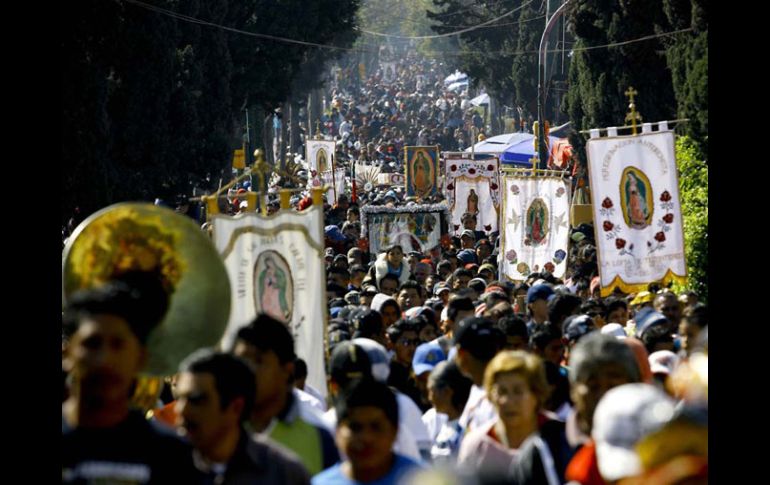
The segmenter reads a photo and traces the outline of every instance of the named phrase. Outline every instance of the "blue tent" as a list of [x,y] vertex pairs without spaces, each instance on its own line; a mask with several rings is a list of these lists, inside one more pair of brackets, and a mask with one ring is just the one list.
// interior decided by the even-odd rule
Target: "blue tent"
[[[512,165],[521,166],[527,168],[531,167],[530,159],[535,156],[534,140],[534,134],[526,134],[527,138],[509,146],[500,154],[500,160],[503,165]],[[550,146],[552,146],[560,138],[549,136]],[[539,164],[539,166],[544,166],[544,164]]]

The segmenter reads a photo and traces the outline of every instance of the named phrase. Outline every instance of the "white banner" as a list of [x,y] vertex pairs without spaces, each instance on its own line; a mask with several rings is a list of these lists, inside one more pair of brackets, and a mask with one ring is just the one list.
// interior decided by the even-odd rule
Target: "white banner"
[[334,177],[332,177],[332,170],[321,173],[321,182],[329,187],[325,194],[327,203],[331,205],[336,204],[335,195],[338,200],[340,195],[345,194],[346,181],[344,168],[339,168],[334,171]]
[[522,281],[532,272],[550,271],[556,278],[561,278],[565,275],[569,232],[569,192],[566,182],[562,179],[554,177],[534,177],[503,174],[503,207],[502,256],[501,273],[511,280]]
[[390,208],[382,206],[363,206],[361,210],[362,222],[362,233],[369,239],[369,249],[372,254],[377,254],[395,244],[400,244],[405,253],[415,250],[425,253],[441,243],[442,229],[442,216],[446,221],[447,213],[447,206],[443,204],[416,204],[408,206]]
[[610,295],[616,286],[627,293],[645,290],[648,284],[660,280],[665,284],[672,280],[685,283],[686,269],[677,173],[676,169],[673,132],[666,131],[639,135],[589,139],[587,146],[599,269],[603,296]]
[[258,312],[266,313],[286,323],[294,337],[296,354],[307,362],[308,370],[308,382],[326,395],[326,378],[324,360],[324,348],[327,306],[325,291],[323,216],[322,207],[314,205],[304,211],[282,210],[267,218],[252,212],[244,213],[234,217],[215,215],[213,219],[213,237],[215,245],[222,257],[229,276],[232,290],[230,319],[222,339],[222,348],[227,349],[233,344],[238,330],[254,319]]
[[459,235],[463,230],[461,218],[465,212],[476,213],[477,223],[475,230],[490,233],[498,230],[498,212],[500,204],[499,173],[499,160],[495,157],[488,157],[484,159],[474,160],[463,158],[450,158],[448,154],[445,163],[446,171],[444,190],[451,213],[451,219],[449,232]]
[[331,170],[332,166],[332,159],[335,154],[335,142],[322,140],[306,140],[306,161],[312,177],[327,170]]

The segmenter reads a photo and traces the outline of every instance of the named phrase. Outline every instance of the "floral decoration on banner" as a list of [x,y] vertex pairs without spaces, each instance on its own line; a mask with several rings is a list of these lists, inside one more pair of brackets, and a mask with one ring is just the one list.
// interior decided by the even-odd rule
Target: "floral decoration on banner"
[[517,261],[517,254],[515,250],[511,249],[505,253],[505,257],[507,261],[508,260],[510,264],[515,264]]
[[600,214],[603,216],[614,216],[614,206],[612,200],[607,196],[603,201],[600,210]]
[[511,191],[514,195],[518,195],[520,193],[520,189],[517,184],[516,186],[515,184],[510,187]]
[[564,187],[559,187],[556,192],[556,197],[562,197],[566,192]]
[[530,274],[530,270],[528,265],[526,263],[522,262],[518,264],[516,268],[518,272],[526,277]]
[[552,273],[554,272],[555,268],[554,264],[551,262],[546,262],[544,265],[544,269],[549,272]]
[[620,226],[615,224],[608,220],[604,220],[602,224],[603,229],[607,234],[605,235],[608,240],[612,239],[617,237],[620,231]]
[[626,248],[627,241],[621,238],[616,238],[615,243],[616,247],[619,251],[619,255],[629,255],[634,257],[633,251],[634,245],[630,244],[628,248]]
[[566,258],[566,253],[564,250],[558,249],[560,250],[555,251],[554,255],[553,260],[554,263],[559,264]]
[[[671,225],[674,220],[674,214],[668,211],[658,222],[658,226],[661,230],[654,235],[654,241],[647,241],[648,254],[651,254],[658,250],[665,248],[666,235],[671,229]],[[671,211],[674,207],[670,193],[665,189],[661,194],[660,199],[661,203],[660,205],[662,209]]]
[[491,224],[486,224],[488,225],[484,225],[484,229],[486,232],[490,232],[492,229],[492,228]]

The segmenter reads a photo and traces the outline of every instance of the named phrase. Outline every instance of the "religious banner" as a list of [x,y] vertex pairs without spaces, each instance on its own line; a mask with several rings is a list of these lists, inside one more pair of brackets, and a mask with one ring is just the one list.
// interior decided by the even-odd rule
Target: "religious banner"
[[477,222],[475,230],[490,233],[498,230],[498,215],[500,204],[500,191],[499,160],[494,155],[486,154],[477,154],[473,160],[468,153],[445,153],[445,171],[444,192],[450,209],[451,217],[449,232],[459,235],[463,229],[461,218],[464,213],[469,212],[476,215]]
[[372,165],[367,165],[356,163],[354,166],[356,186],[359,192],[371,192],[378,183],[379,175],[381,175],[381,171],[380,167]]
[[345,194],[346,181],[344,168],[339,168],[333,171],[331,170],[321,173],[320,178],[323,185],[328,187],[328,188],[325,194],[327,203],[333,205],[337,203],[339,196]]
[[447,205],[443,204],[412,204],[407,206],[390,208],[382,206],[365,206],[361,208],[362,233],[369,240],[369,250],[372,254],[376,254],[396,244],[400,244],[404,252],[417,251],[425,253],[440,244],[448,216]]
[[381,62],[380,64],[382,72],[382,82],[389,84],[394,83],[397,79],[397,63],[394,61],[390,61],[386,62]]
[[436,194],[438,191],[438,146],[404,146],[405,160],[404,164],[406,196],[416,196],[420,198],[424,198]]
[[524,281],[531,272],[549,271],[557,278],[563,278],[566,270],[569,230],[569,192],[567,183],[564,179],[556,177],[538,177],[519,175],[503,172],[503,192],[502,234],[501,251],[502,255],[501,274],[513,281]]
[[311,175],[312,176],[332,169],[332,159],[335,153],[335,142],[323,140],[306,140],[306,162]]
[[616,287],[627,293],[646,290],[649,283],[659,281],[665,285],[674,280],[682,284],[686,283],[686,266],[673,132],[667,130],[638,135],[591,138],[587,143],[589,175],[592,192],[597,251],[602,296],[609,296]]
[[314,204],[304,211],[281,210],[267,218],[252,211],[234,217],[213,215],[213,239],[216,247],[224,261],[232,288],[229,321],[221,342],[223,349],[231,348],[239,329],[253,320],[258,313],[265,313],[287,324],[294,338],[296,354],[307,362],[309,383],[325,394],[326,382],[324,359],[325,323],[323,316],[327,314],[325,288],[323,209],[321,204]]
[[379,173],[377,177],[377,185],[394,186],[403,186],[405,182],[404,174],[400,173]]

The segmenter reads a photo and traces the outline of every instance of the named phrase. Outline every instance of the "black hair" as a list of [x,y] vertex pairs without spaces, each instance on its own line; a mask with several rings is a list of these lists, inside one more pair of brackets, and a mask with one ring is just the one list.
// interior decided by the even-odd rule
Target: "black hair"
[[264,313],[260,313],[255,319],[246,326],[241,328],[237,334],[237,338],[242,340],[249,344],[253,345],[262,351],[274,351],[282,365],[293,361],[296,357],[294,350],[294,340],[287,326],[283,323],[275,319]]
[[447,314],[448,319],[452,321],[456,321],[456,318],[461,311],[474,311],[475,307],[470,297],[458,297],[449,299],[447,306],[448,307]]
[[559,366],[550,361],[543,360],[547,383],[554,388],[545,403],[544,407],[548,410],[555,412],[566,402],[572,404],[570,397],[570,386],[568,378],[561,371]]
[[564,319],[572,314],[575,310],[579,308],[582,303],[581,298],[576,295],[570,294],[556,294],[548,303],[548,307],[549,321],[555,325],[560,326]]
[[588,298],[580,307],[580,313],[587,313],[593,310],[597,310],[600,315],[605,316],[606,314],[606,305],[602,301],[591,298]]
[[698,303],[693,306],[685,308],[682,315],[682,319],[686,319],[688,323],[692,324],[702,329],[708,325],[708,319],[707,306],[702,303]]
[[302,379],[307,377],[308,373],[307,365],[305,361],[300,358],[296,358],[294,362],[294,379]]
[[560,328],[553,324],[545,324],[543,325],[538,325],[532,333],[529,340],[530,346],[533,350],[543,351],[549,343],[555,340],[561,340],[563,334]]
[[670,331],[670,328],[668,324],[652,324],[644,331],[640,338],[646,349],[649,355],[655,351],[655,347],[659,344],[673,342],[673,337]]
[[[610,314],[615,311],[619,308],[626,310],[628,309],[628,303],[622,298],[611,296],[604,300],[605,308],[604,317],[606,321]],[[619,323],[625,324],[625,322],[616,322]]]
[[414,280],[410,279],[401,284],[398,290],[398,295],[404,289],[415,289],[420,297],[424,299],[425,297],[425,291],[424,287]]
[[392,273],[388,273],[386,274],[380,278],[378,285],[378,289],[381,289],[382,282],[386,280],[392,280],[396,282],[396,288],[398,288],[400,282],[399,277]]
[[507,336],[520,336],[527,340],[528,340],[529,336],[526,323],[522,318],[516,315],[508,315],[499,319],[497,323],[502,332]]
[[[331,266],[327,271],[327,278],[332,274],[340,274],[346,277],[349,277],[350,275],[349,271],[347,269],[338,267],[339,266]],[[341,254],[336,256],[343,256],[343,258],[347,258],[344,255]]]
[[421,328],[421,323],[419,320],[412,318],[407,318],[398,320],[386,330],[388,337],[393,344],[402,336],[404,332],[410,331],[419,332]]
[[344,388],[340,396],[335,405],[338,418],[338,426],[345,422],[350,416],[353,409],[360,407],[375,407],[381,409],[394,428],[398,429],[398,424],[399,412],[397,400],[395,395],[387,385],[370,378],[365,378],[358,381],[354,382],[349,386]]
[[480,295],[483,293],[487,286],[486,283],[485,283],[478,281],[469,281],[468,287],[474,290]]
[[243,359],[232,354],[217,352],[212,349],[204,348],[196,351],[184,359],[179,367],[179,372],[196,374],[205,373],[211,374],[214,378],[215,384],[219,397],[220,408],[224,409],[234,400],[241,397],[245,400],[241,416],[241,420],[247,419],[253,409],[256,392],[255,374],[250,364]]
[[370,308],[366,308],[351,318],[356,337],[370,338],[381,334],[383,323],[381,313]]
[[447,260],[442,260],[437,264],[436,269],[436,274],[440,276],[440,270],[445,269],[451,271],[451,262]]
[[99,287],[78,291],[70,297],[63,316],[63,329],[65,336],[69,337],[76,332],[84,316],[90,316],[102,314],[118,316],[125,319],[132,332],[144,346],[150,334],[164,317],[168,308],[168,297],[159,278],[155,273],[134,271],[124,274],[119,278]]
[[454,360],[452,361],[443,361],[438,363],[431,372],[429,378],[429,382],[432,382],[435,387],[442,388],[449,388],[453,390],[451,401],[454,407],[461,410],[465,408],[473,383],[473,381],[464,375],[462,373]]

